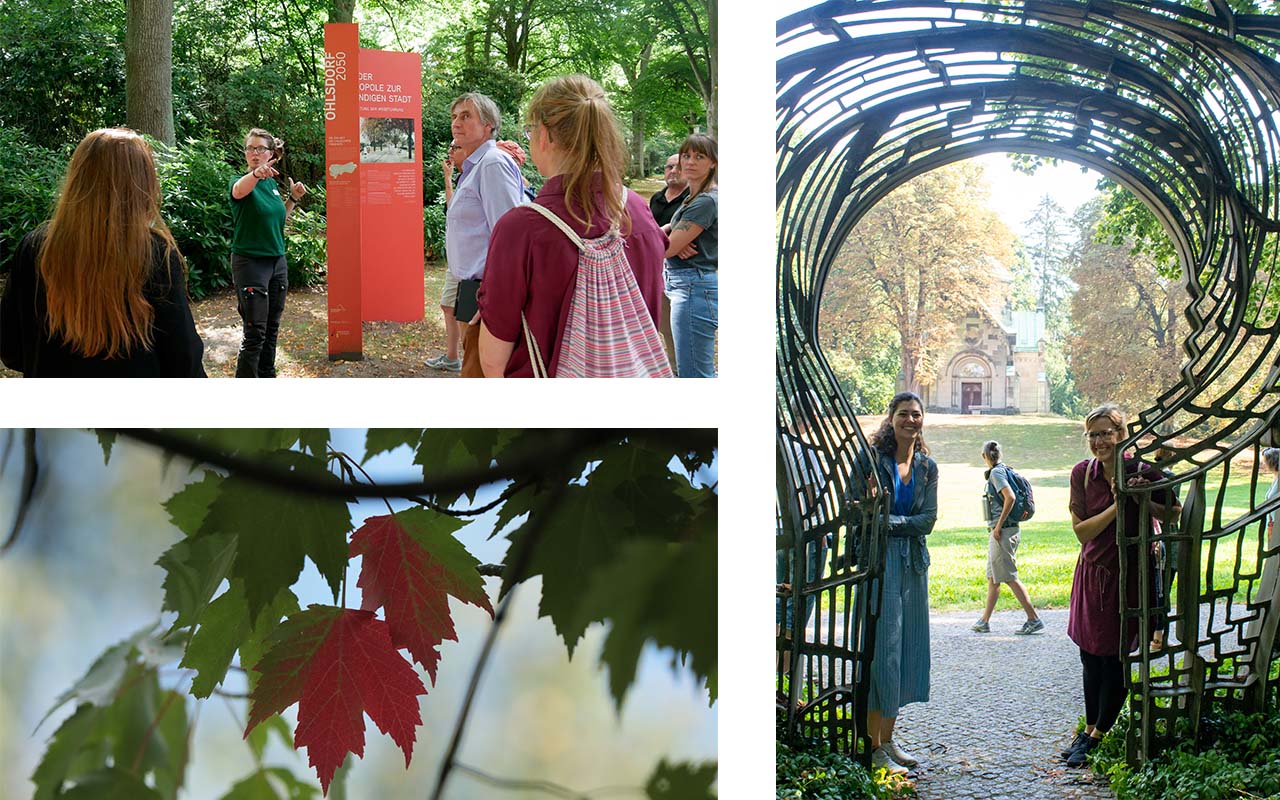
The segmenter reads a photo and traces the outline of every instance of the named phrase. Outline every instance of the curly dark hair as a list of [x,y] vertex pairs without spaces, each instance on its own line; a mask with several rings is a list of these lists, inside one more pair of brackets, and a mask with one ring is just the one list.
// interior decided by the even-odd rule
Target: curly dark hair
[[[913,392],[905,391],[897,394],[891,399],[886,418],[870,438],[871,445],[880,452],[891,455],[896,453],[897,444],[892,424],[892,420],[898,406],[903,402],[912,401],[919,405],[923,413],[924,404],[920,396]],[[922,432],[917,434],[916,445],[916,451],[926,455],[931,455]]]

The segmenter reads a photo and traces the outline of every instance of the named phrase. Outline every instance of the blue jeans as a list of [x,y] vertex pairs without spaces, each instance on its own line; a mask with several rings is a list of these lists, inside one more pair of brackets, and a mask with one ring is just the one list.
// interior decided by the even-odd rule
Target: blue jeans
[[678,377],[715,377],[714,359],[718,301],[717,271],[691,267],[672,268],[668,263],[664,269],[665,293],[671,304],[671,325]]

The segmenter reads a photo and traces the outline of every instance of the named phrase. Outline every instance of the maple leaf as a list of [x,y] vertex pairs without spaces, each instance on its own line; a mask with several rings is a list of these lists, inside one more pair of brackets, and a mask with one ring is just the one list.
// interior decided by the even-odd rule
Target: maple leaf
[[364,756],[364,713],[403,750],[408,766],[416,736],[415,727],[422,723],[416,698],[427,691],[410,663],[397,653],[387,624],[368,611],[312,605],[308,610],[289,616],[272,635],[268,649],[254,669],[263,676],[251,695],[251,707],[245,737],[262,721],[298,702],[298,724],[294,736],[295,748],[307,747],[310,766],[314,767],[326,795],[334,773],[349,752]]
[[382,605],[395,647],[407,648],[415,660],[427,670],[434,684],[439,655],[435,648],[445,639],[457,640],[447,600],[451,596],[486,610],[492,618],[494,612],[477,569],[479,563],[451,534],[466,523],[456,518],[423,508],[417,508],[390,515],[370,517],[351,537],[351,555],[363,557],[358,585],[362,590],[362,608],[371,612]]
[[[351,528],[348,496],[308,496],[275,489],[246,478],[232,477],[226,480],[210,504],[197,536],[201,538],[229,533],[235,536],[237,549],[228,575],[243,581],[251,619],[254,623],[281,590],[292,586],[301,574],[305,557],[309,557],[326,579],[336,599],[347,561],[347,533]],[[259,457],[267,465],[332,485],[337,493],[342,489],[342,482],[326,469],[321,459],[290,451]]]
[[669,763],[663,758],[656,768],[645,788],[646,796],[650,800],[715,800],[716,796],[710,787],[715,780],[718,766],[714,761],[701,764],[687,763]]

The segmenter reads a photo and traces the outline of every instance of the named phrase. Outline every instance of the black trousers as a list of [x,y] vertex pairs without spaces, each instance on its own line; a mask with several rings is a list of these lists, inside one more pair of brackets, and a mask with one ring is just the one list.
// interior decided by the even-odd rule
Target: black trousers
[[1119,656],[1099,656],[1081,650],[1080,655],[1083,668],[1083,685],[1086,709],[1086,724],[1095,726],[1103,734],[1112,728],[1122,708],[1127,696],[1124,680],[1123,664]]
[[261,258],[233,254],[231,258],[233,281],[237,296],[237,307],[243,323],[243,336],[237,363],[236,378],[276,378],[275,358],[280,319],[284,310],[288,284],[287,262],[284,256]]

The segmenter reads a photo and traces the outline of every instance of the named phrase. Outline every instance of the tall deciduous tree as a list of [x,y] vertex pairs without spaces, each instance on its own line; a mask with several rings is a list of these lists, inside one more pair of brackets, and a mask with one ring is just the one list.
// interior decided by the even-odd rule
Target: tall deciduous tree
[[173,22],[174,0],[127,0],[127,27],[125,43],[126,61],[126,120],[130,128],[149,134],[171,146],[175,142],[172,77]]
[[822,326],[847,332],[892,329],[898,336],[900,376],[905,387],[914,391],[937,370],[940,349],[951,339],[958,319],[970,310],[990,304],[995,261],[1007,265],[1012,261],[1012,233],[985,205],[981,167],[970,162],[932,171],[897,189],[868,213],[842,248],[825,292]]
[[704,102],[706,109],[707,132],[713,137],[717,137],[718,123],[718,12],[716,0],[656,0],[662,22],[669,26],[675,43],[684,53],[692,68],[692,85]]
[[1081,236],[1071,275],[1079,287],[1071,303],[1074,333],[1070,340],[1070,353],[1077,387],[1091,403],[1111,401],[1133,408],[1145,408],[1161,390],[1177,381],[1182,356],[1179,348],[1186,329],[1180,315],[1189,299],[1178,278],[1164,274],[1155,260],[1146,252],[1134,249],[1132,241],[1117,244],[1095,238],[1103,217],[1101,200],[1086,205],[1076,217]]

